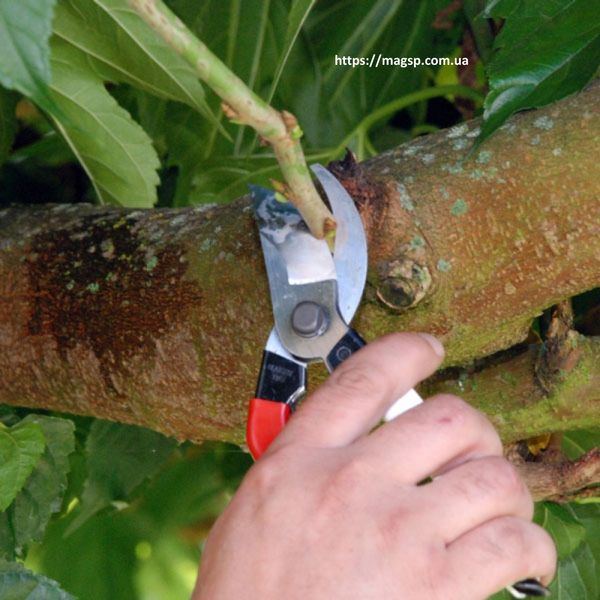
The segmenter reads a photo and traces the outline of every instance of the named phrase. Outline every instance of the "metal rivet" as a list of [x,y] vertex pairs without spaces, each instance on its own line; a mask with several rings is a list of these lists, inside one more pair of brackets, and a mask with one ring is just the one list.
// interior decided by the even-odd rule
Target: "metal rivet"
[[339,361],[343,361],[350,357],[352,353],[350,349],[346,346],[342,346],[337,350],[336,355]]
[[296,306],[292,314],[292,329],[299,335],[305,337],[314,337],[320,335],[326,331],[329,321],[327,313],[324,307],[315,302],[309,301],[303,301]]

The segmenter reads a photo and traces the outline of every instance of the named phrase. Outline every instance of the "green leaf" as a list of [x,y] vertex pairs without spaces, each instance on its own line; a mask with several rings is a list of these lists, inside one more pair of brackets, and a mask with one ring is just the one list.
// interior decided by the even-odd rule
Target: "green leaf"
[[559,554],[559,560],[570,556],[586,538],[586,531],[584,526],[577,521],[566,507],[548,502],[549,503],[540,503],[536,505],[535,521],[546,529],[552,536],[556,543]]
[[35,574],[28,570],[19,563],[11,563],[0,560],[0,597],[3,600],[75,600],[74,597],[64,591],[59,587],[58,583],[44,576]]
[[129,509],[116,513],[107,511],[96,514],[72,534],[65,537],[70,521],[77,515],[75,511],[51,524],[43,545],[37,548],[33,559],[47,575],[59,581],[81,600],[116,600],[136,598],[170,600],[190,598],[196,575],[200,547],[209,527],[223,510],[252,462],[248,454],[233,445],[220,443],[205,443],[200,447],[188,443],[172,454],[160,471],[144,488],[144,493],[137,496],[135,502]]
[[[211,203],[222,203],[230,201],[248,192],[248,185],[251,183],[259,185],[270,186],[269,178],[278,177],[279,167],[273,155],[256,155],[245,159],[233,157],[209,159],[191,166],[189,187],[184,195],[186,203],[192,205]],[[179,188],[176,195],[175,201],[180,203],[183,199]],[[185,182],[180,181],[179,187]]]
[[59,167],[67,163],[76,161],[76,158],[64,139],[55,130],[51,130],[41,138],[31,144],[22,147],[16,150],[11,154],[10,161],[14,163],[19,163],[26,160],[29,160],[41,165],[53,167]]
[[521,109],[541,107],[581,89],[591,78],[598,68],[600,52],[600,13],[596,3],[585,0],[555,1],[539,0],[495,0],[486,7],[485,16],[489,18],[505,18],[505,23],[494,44],[495,53],[488,67],[490,90],[484,105],[484,121],[478,142],[485,140],[514,112]]
[[573,504],[561,506],[550,503],[544,503],[536,507],[536,521],[542,524],[553,537],[557,545],[559,560],[557,575],[551,586],[552,596],[558,600],[574,599],[581,600],[596,600],[600,593],[600,582],[597,575],[600,570],[600,508],[596,505],[581,505]]
[[[73,529],[68,524],[73,514],[53,523],[40,550],[42,554],[41,565],[44,573],[56,580],[82,600],[135,600],[139,597],[134,586],[134,575],[137,564],[135,555],[136,531],[132,528],[128,513],[100,514],[89,520],[73,533],[68,532]],[[139,523],[140,531],[144,531],[144,523]]]
[[145,428],[98,420],[93,423],[86,441],[86,451],[88,467],[88,474],[81,499],[81,505],[77,516],[68,530],[71,533],[99,511],[112,504],[120,507],[129,500],[131,494],[144,480],[153,476],[161,467],[176,445],[175,440]]
[[55,106],[47,90],[51,77],[48,42],[51,32],[51,26],[55,0],[23,0],[15,1],[5,0],[0,3],[0,84],[7,88],[16,90],[30,97],[41,106],[47,109]]
[[280,79],[282,73],[287,63],[290,53],[295,42],[306,19],[314,6],[316,0],[293,0],[290,8],[287,21],[287,27],[284,44],[275,71],[275,75],[266,99],[270,104]]
[[0,425],[0,511],[4,511],[13,501],[24,485],[44,451],[45,443],[44,435],[41,429],[36,423],[22,421],[9,429]]
[[568,432],[563,435],[562,445],[562,449],[568,457],[573,460],[576,459],[586,452],[600,445],[600,429],[591,429],[589,430],[580,430],[572,432]]
[[73,0],[59,0],[53,27],[55,35],[73,47],[85,53],[90,65],[106,80],[116,83],[127,83],[160,97],[185,103],[200,112],[207,118],[217,122],[205,99],[203,88],[193,68],[166,44],[157,35],[124,0],[91,0],[84,2]]
[[[600,570],[600,505],[579,505],[575,503],[560,505],[547,502],[536,504],[535,521],[546,529],[553,538],[557,546],[559,560],[555,579],[550,586],[552,600],[597,600],[600,596],[600,581],[598,577]],[[490,600],[511,600],[512,596],[504,591],[493,596]]]
[[487,64],[491,55],[493,47],[494,39],[493,33],[488,21],[484,16],[483,12],[486,3],[485,0],[464,0],[463,9],[471,30],[474,36],[477,46],[477,50],[484,63]]
[[17,129],[17,122],[15,112],[17,98],[16,94],[9,92],[0,86],[0,167],[9,155]]
[[45,449],[26,482],[24,487],[4,513],[0,514],[0,556],[12,557],[23,554],[25,545],[33,541],[41,541],[43,534],[52,514],[59,512],[67,483],[67,474],[70,468],[68,457],[74,449],[74,427],[71,420],[41,415],[30,414],[21,421],[20,425],[38,430],[45,440]]
[[137,207],[152,207],[156,201],[156,186],[159,181],[156,171],[159,166],[159,161],[148,135],[114,99],[105,88],[101,79],[88,68],[85,55],[77,51],[61,40],[54,38],[52,45],[52,62],[54,78],[51,88],[56,102],[66,119],[50,110],[56,126],[67,142],[90,178],[101,203]]

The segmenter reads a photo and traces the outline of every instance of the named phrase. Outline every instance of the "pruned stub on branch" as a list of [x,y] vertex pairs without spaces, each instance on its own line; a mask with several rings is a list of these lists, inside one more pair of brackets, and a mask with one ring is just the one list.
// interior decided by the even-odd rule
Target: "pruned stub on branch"
[[546,393],[550,392],[554,386],[564,379],[576,366],[581,355],[581,351],[578,347],[579,334],[573,329],[573,311],[570,299],[559,304],[553,308],[551,319],[535,370],[537,380],[539,384]]
[[[378,282],[374,289],[367,290],[367,294],[375,297],[387,307],[394,310],[403,311],[415,306],[425,297],[433,281],[426,261],[427,253],[425,237],[421,235],[417,222],[406,223],[406,232],[411,231],[410,239],[398,246],[393,257],[379,262],[377,266]],[[390,219],[390,193],[387,184],[368,178],[351,150],[347,149],[344,159],[330,163],[327,168],[340,180],[359,208],[368,237],[369,245],[376,243],[375,237],[381,232],[384,222]]]

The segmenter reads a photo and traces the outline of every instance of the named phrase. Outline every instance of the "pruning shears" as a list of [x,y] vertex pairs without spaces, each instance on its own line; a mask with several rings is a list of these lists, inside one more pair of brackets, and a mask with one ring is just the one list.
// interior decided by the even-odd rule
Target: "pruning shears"
[[[366,343],[349,325],[360,302],[366,282],[367,266],[367,242],[361,219],[352,199],[336,178],[322,165],[314,165],[312,169],[324,190],[337,223],[334,251],[332,255],[326,241],[314,238],[308,230],[300,214],[291,204],[278,201],[273,191],[252,186],[252,195],[269,282],[275,324],[266,344],[255,397],[250,403],[247,427],[247,444],[254,458],[258,459],[286,424],[306,388],[306,371],[308,363],[321,360],[330,372]],[[423,401],[412,389],[396,402],[384,417],[389,420]]]
[[[312,236],[297,209],[289,203],[278,201],[274,191],[255,186],[251,187],[252,196],[269,283],[275,325],[269,336],[263,355],[255,398],[250,401],[247,425],[247,444],[253,457],[258,460],[289,420],[306,388],[306,371],[309,363],[322,360],[330,372],[367,343],[349,325],[359,305],[366,282],[367,266],[367,241],[360,216],[351,197],[335,177],[323,166],[316,164],[311,167],[325,192],[337,224],[333,255],[326,242]],[[548,589],[535,579],[527,579],[506,588],[516,598],[548,595]],[[383,419],[387,422],[421,403],[422,399],[415,390],[411,390],[392,405]]]

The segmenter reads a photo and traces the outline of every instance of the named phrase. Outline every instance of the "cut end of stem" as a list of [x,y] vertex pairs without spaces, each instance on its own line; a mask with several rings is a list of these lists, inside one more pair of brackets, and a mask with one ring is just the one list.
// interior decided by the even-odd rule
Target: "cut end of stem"
[[329,217],[324,220],[323,225],[323,229],[324,237],[329,240],[334,240],[337,227],[336,221],[332,218]]

